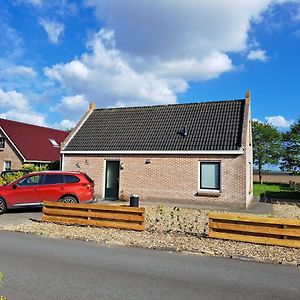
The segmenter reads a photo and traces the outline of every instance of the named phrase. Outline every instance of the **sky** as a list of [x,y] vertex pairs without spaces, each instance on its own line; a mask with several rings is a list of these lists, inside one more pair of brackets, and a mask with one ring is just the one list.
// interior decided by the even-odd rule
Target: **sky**
[[244,98],[247,90],[251,91],[252,118],[270,123],[284,131],[300,117],[300,1],[268,0],[112,0],[0,0],[0,117],[38,125],[66,129],[73,128],[86,110],[90,102],[96,103],[97,108],[152,105],[238,99]]

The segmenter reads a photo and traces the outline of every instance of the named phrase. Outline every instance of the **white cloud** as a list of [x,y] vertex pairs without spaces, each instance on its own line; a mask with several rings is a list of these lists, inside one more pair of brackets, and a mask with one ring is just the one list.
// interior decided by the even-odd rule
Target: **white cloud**
[[12,77],[17,76],[34,77],[36,76],[36,72],[30,67],[22,66],[13,66],[11,67],[10,67],[0,70],[0,75],[3,76],[10,76]]
[[268,59],[268,55],[267,57],[266,52],[267,51],[258,49],[256,50],[252,50],[248,53],[247,58],[248,59],[253,61],[255,60],[259,60],[263,62],[266,62]]
[[121,0],[85,0],[86,5],[95,9],[95,13],[100,23],[106,25],[87,41],[87,51],[78,58],[46,68],[44,72],[51,79],[58,82],[64,89],[67,95],[82,95],[90,101],[96,102],[99,107],[125,105],[163,104],[176,102],[178,93],[186,92],[191,81],[203,81],[215,78],[224,73],[236,69],[230,57],[230,53],[244,53],[252,49],[248,54],[248,59],[256,59],[264,61],[268,58],[264,50],[260,50],[259,45],[253,46],[253,37],[249,38],[252,23],[262,21],[262,15],[272,4],[285,2],[281,0],[241,0],[223,1],[219,0],[205,1],[191,0],[187,1],[167,0],[162,1],[132,0],[127,0],[125,6]]
[[14,91],[10,91],[6,92],[0,88],[0,107],[2,112],[0,116],[2,118],[10,119],[32,124],[44,126],[45,124],[45,116],[34,111],[26,97],[21,93]]
[[187,85],[184,81],[176,79],[157,77],[154,73],[149,71],[139,72],[135,71],[120,51],[113,47],[114,43],[114,35],[112,31],[101,29],[88,43],[89,52],[82,55],[80,59],[77,59],[65,64],[58,64],[50,68],[45,68],[45,74],[49,77],[60,82],[70,94],[81,94],[91,101],[96,102],[102,106],[114,106],[117,102],[121,101],[127,105],[136,105],[148,103],[168,103],[176,101],[176,95],[174,90],[180,92],[186,90]]
[[283,117],[284,116],[277,115],[279,116],[269,116],[265,117],[266,121],[276,127],[280,127],[285,128],[289,127],[290,125],[294,123],[294,122],[292,119],[288,120]]
[[68,130],[76,126],[76,122],[72,121],[68,119],[66,119],[62,120],[59,124],[58,127],[64,130]]
[[19,58],[23,55],[24,49],[24,42],[22,38],[15,29],[3,20],[1,20],[1,14],[0,16],[0,30],[1,34],[0,45],[0,58],[2,57],[6,60],[11,61],[15,59]]
[[64,30],[64,24],[58,23],[60,22],[48,21],[42,18],[40,18],[39,22],[46,32],[48,36],[49,41],[54,44],[58,44],[60,36],[63,34]]
[[56,111],[63,115],[68,115],[72,114],[77,113],[80,115],[86,110],[87,110],[89,103],[85,98],[83,95],[77,95],[73,96],[67,96],[63,97],[60,101],[55,107],[51,108],[52,111]]
[[25,0],[25,2],[27,2],[35,6],[41,6],[43,4],[43,0]]

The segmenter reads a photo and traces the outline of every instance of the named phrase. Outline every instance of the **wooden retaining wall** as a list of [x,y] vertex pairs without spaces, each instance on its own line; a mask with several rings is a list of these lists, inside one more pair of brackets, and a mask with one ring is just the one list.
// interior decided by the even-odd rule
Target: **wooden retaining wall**
[[259,217],[255,216],[220,213],[213,213],[212,211],[209,215],[209,237],[255,243],[300,248],[300,220],[295,220],[291,219]]
[[90,204],[78,204],[54,202],[43,202],[43,210],[42,221],[53,222],[68,224],[72,224],[102,227],[108,227],[142,231],[145,230],[145,208],[123,206]]

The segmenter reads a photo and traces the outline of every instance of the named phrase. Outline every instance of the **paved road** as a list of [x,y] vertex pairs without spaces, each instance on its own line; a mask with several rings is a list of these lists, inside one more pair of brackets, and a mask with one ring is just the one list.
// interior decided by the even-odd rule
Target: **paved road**
[[5,214],[0,215],[0,227],[4,225],[14,225],[27,224],[31,223],[30,219],[41,219],[42,213],[42,208],[15,208],[17,209],[12,209],[8,210]]
[[78,241],[53,239],[10,232],[0,232],[0,268],[5,274],[4,288],[0,290],[7,298],[16,300],[53,299],[143,299],[198,299],[300,299],[300,269],[293,266],[287,266],[267,264],[183,254],[178,254],[151,250],[103,245]]

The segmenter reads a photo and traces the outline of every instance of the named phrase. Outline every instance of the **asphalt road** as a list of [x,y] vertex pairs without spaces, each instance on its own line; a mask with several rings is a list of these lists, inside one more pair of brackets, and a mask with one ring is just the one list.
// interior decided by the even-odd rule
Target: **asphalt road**
[[42,213],[42,208],[14,208],[16,209],[12,209],[8,210],[5,214],[0,215],[0,227],[6,225],[12,225],[29,224],[31,223],[30,219],[41,219]]
[[87,242],[46,238],[24,234],[0,231],[0,271],[4,272],[5,276],[4,286],[0,290],[0,294],[5,295],[9,300],[77,299],[174,299],[232,299],[300,299],[300,267],[286,266],[200,256],[196,255],[170,253],[161,251],[104,245]]

